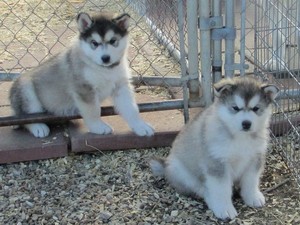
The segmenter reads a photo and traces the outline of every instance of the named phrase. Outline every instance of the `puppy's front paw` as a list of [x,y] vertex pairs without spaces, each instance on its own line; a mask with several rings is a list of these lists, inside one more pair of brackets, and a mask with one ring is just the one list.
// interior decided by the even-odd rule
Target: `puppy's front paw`
[[236,210],[232,204],[230,203],[225,205],[221,203],[217,205],[216,204],[213,208],[212,206],[211,209],[217,218],[224,220],[228,219],[232,219],[236,217],[238,214]]
[[113,129],[107,124],[103,122],[99,121],[98,121],[94,123],[89,125],[88,127],[90,132],[92,133],[99,134],[103,135],[112,133],[113,131]]
[[249,193],[242,195],[242,196],[245,203],[246,204],[251,207],[263,207],[265,204],[265,198],[263,194],[259,191],[257,191],[253,193]]
[[45,137],[49,135],[50,131],[49,127],[46,124],[42,123],[36,123],[32,124],[26,124],[25,127],[27,129],[36,137],[41,138]]
[[150,125],[145,122],[141,120],[137,121],[134,125],[133,123],[132,130],[139,136],[152,136],[154,134],[154,130]]

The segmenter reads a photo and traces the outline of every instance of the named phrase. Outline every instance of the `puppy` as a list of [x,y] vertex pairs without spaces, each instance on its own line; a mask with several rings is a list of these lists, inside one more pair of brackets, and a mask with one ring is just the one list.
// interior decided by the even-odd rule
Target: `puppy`
[[232,203],[232,193],[233,185],[236,184],[240,186],[242,198],[246,204],[252,207],[262,207],[265,203],[265,198],[259,189],[260,176],[263,171],[269,135],[268,128],[272,112],[271,105],[279,90],[276,86],[269,84],[263,84],[253,79],[241,77],[242,78],[226,79],[221,81],[214,86],[215,96],[215,102],[185,126],[174,141],[173,146],[169,155],[166,159],[156,158],[150,160],[150,166],[155,176],[165,177],[172,186],[179,192],[186,194],[203,198],[210,209],[214,212],[215,216],[221,219],[233,218],[237,216],[237,212]]
[[[108,97],[112,97],[116,111],[122,116],[136,134],[140,136],[151,136],[154,132],[153,128],[142,120],[139,114],[138,108],[133,96],[132,88],[129,81],[130,75],[127,59],[129,16],[128,14],[123,14],[117,17],[113,17],[107,14],[100,14],[92,17],[86,13],[80,13],[77,17],[77,24],[79,35],[67,50],[51,58],[36,68],[24,74],[14,82],[10,92],[10,99],[13,111],[18,116],[33,113],[47,112],[56,115],[71,115],[79,113],[82,117],[85,124],[91,133],[102,134],[107,134],[112,133],[112,128],[100,119],[101,110],[100,103]],[[48,136],[50,131],[48,126],[43,123],[25,124],[25,127],[36,137],[44,137]]]

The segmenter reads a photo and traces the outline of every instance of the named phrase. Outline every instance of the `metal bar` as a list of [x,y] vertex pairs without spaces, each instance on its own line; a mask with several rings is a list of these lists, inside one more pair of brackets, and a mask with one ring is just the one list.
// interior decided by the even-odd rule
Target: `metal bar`
[[[181,87],[183,82],[180,77],[180,75],[176,76],[161,77],[151,76],[133,76],[132,79],[132,84],[135,85],[141,85],[160,86],[166,86],[177,87]],[[9,74],[11,73],[7,74],[1,74],[3,75],[2,77],[0,73],[0,81],[12,81],[21,75],[19,73],[15,73]]]
[[[234,40],[228,39],[226,39],[225,42],[225,76],[228,77],[233,77],[234,71],[232,67],[234,64],[234,56],[235,52],[234,51],[235,47],[234,44]],[[235,28],[234,25],[234,0],[226,0],[226,7],[225,12],[226,10],[225,17],[225,24],[226,28]]]
[[[222,40],[213,40],[213,47],[212,72],[214,82],[221,80],[222,76]],[[219,16],[221,16],[221,4],[220,0],[214,0],[213,3],[213,15],[214,17]]]
[[[151,29],[155,34],[157,38],[168,50],[170,54],[174,57],[176,61],[180,61],[181,55],[180,57],[180,53],[171,40],[169,40],[159,28],[147,17],[146,18],[146,22],[150,27]],[[185,63],[187,63],[186,61]]]
[[300,97],[299,99],[300,93],[300,89],[289,89],[285,90],[281,90],[278,94],[276,98],[277,101],[283,99],[288,99],[292,100],[293,99],[297,99],[299,103],[300,101]]
[[[254,21],[253,25],[254,33],[254,52],[254,57],[253,61],[252,58],[249,53],[249,55],[245,55],[248,61],[250,59],[252,60],[254,65],[254,70],[253,72],[256,76],[258,72],[258,40],[257,36],[258,24],[258,19],[260,15],[261,9],[259,7],[255,6],[254,9]],[[264,0],[263,3],[264,5]],[[260,11],[258,11],[259,9]]]
[[298,58],[300,55],[300,29],[299,31],[300,25],[300,1],[298,0],[297,3],[296,8],[297,16],[296,14],[297,18],[297,23],[296,32],[297,48]]
[[[210,43],[211,32],[209,28],[207,29],[200,29],[200,43],[201,65],[201,84],[203,95],[203,100],[205,105],[210,105],[212,102],[212,88],[211,67],[211,48],[210,50],[211,45]],[[199,6],[200,20],[206,20],[210,18],[210,1],[204,0],[199,0]]]
[[[185,62],[185,58],[186,56],[185,51],[184,24],[184,20],[185,18],[183,0],[178,0],[178,28],[179,32],[180,48],[180,60],[181,74],[183,78],[188,76],[187,71],[187,65]],[[185,123],[187,123],[189,119],[189,111],[188,104],[189,96],[187,84],[187,81],[182,83],[183,91],[183,109],[184,119]]]
[[133,76],[132,79],[132,84],[134,85],[161,86],[181,87],[182,87],[183,83],[182,78],[181,80],[180,75],[177,76],[179,77],[164,77],[146,76]]
[[[188,60],[189,64],[188,67],[189,75],[192,77],[199,77],[199,70],[198,49],[198,39],[197,28],[198,30],[197,21],[198,23],[197,18],[198,17],[197,12],[198,5],[196,0],[188,0],[190,1],[186,1],[187,7],[187,15],[188,37]],[[196,80],[190,80],[189,84],[190,100],[198,100],[200,91],[199,88],[199,81],[198,79]]]
[[240,43],[240,75],[243,76],[245,75],[245,40],[246,36],[245,31],[246,11],[246,0],[242,0],[241,3],[241,25],[240,38],[241,36]]
[[[71,120],[76,119],[80,119],[81,117],[80,115],[66,116],[60,116],[52,115],[44,113],[34,113],[36,114],[31,114],[18,117],[14,116],[0,117],[0,127],[3,126],[19,125],[31,123],[48,122],[55,122]],[[178,109],[182,109],[183,107],[183,100],[171,100],[167,101],[161,102],[143,103],[139,104],[138,105],[140,112],[150,112],[166,110]],[[116,112],[115,112],[113,107],[109,106],[107,107],[101,107],[101,116],[107,116],[116,115]]]
[[0,82],[3,81],[12,81],[16,79],[16,78],[20,76],[20,73],[0,73]]

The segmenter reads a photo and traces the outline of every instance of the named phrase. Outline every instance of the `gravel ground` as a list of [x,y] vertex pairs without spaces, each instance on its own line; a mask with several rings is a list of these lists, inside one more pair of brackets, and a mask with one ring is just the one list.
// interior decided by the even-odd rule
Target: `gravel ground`
[[[160,149],[134,150],[111,152],[97,152],[89,154],[73,155],[63,158],[12,164],[0,166],[0,224],[7,224],[112,224],[222,224],[227,223],[216,219],[202,200],[197,200],[177,194],[164,180],[158,180],[153,177],[147,163],[149,158],[154,155],[166,156],[170,148],[158,148]],[[238,195],[234,196],[234,203],[240,216],[228,223],[233,224],[300,224],[300,215],[299,190],[289,171],[277,153],[270,151],[261,185],[267,199],[266,207],[259,209],[253,209],[244,205]]]

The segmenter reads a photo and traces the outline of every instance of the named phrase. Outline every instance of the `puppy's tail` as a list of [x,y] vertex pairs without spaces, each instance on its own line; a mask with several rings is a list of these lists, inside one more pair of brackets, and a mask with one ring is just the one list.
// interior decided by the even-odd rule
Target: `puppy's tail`
[[157,157],[152,157],[154,158],[151,158],[149,162],[150,166],[151,169],[154,175],[155,176],[160,177],[164,177],[165,175],[165,170],[166,164],[165,159]]

